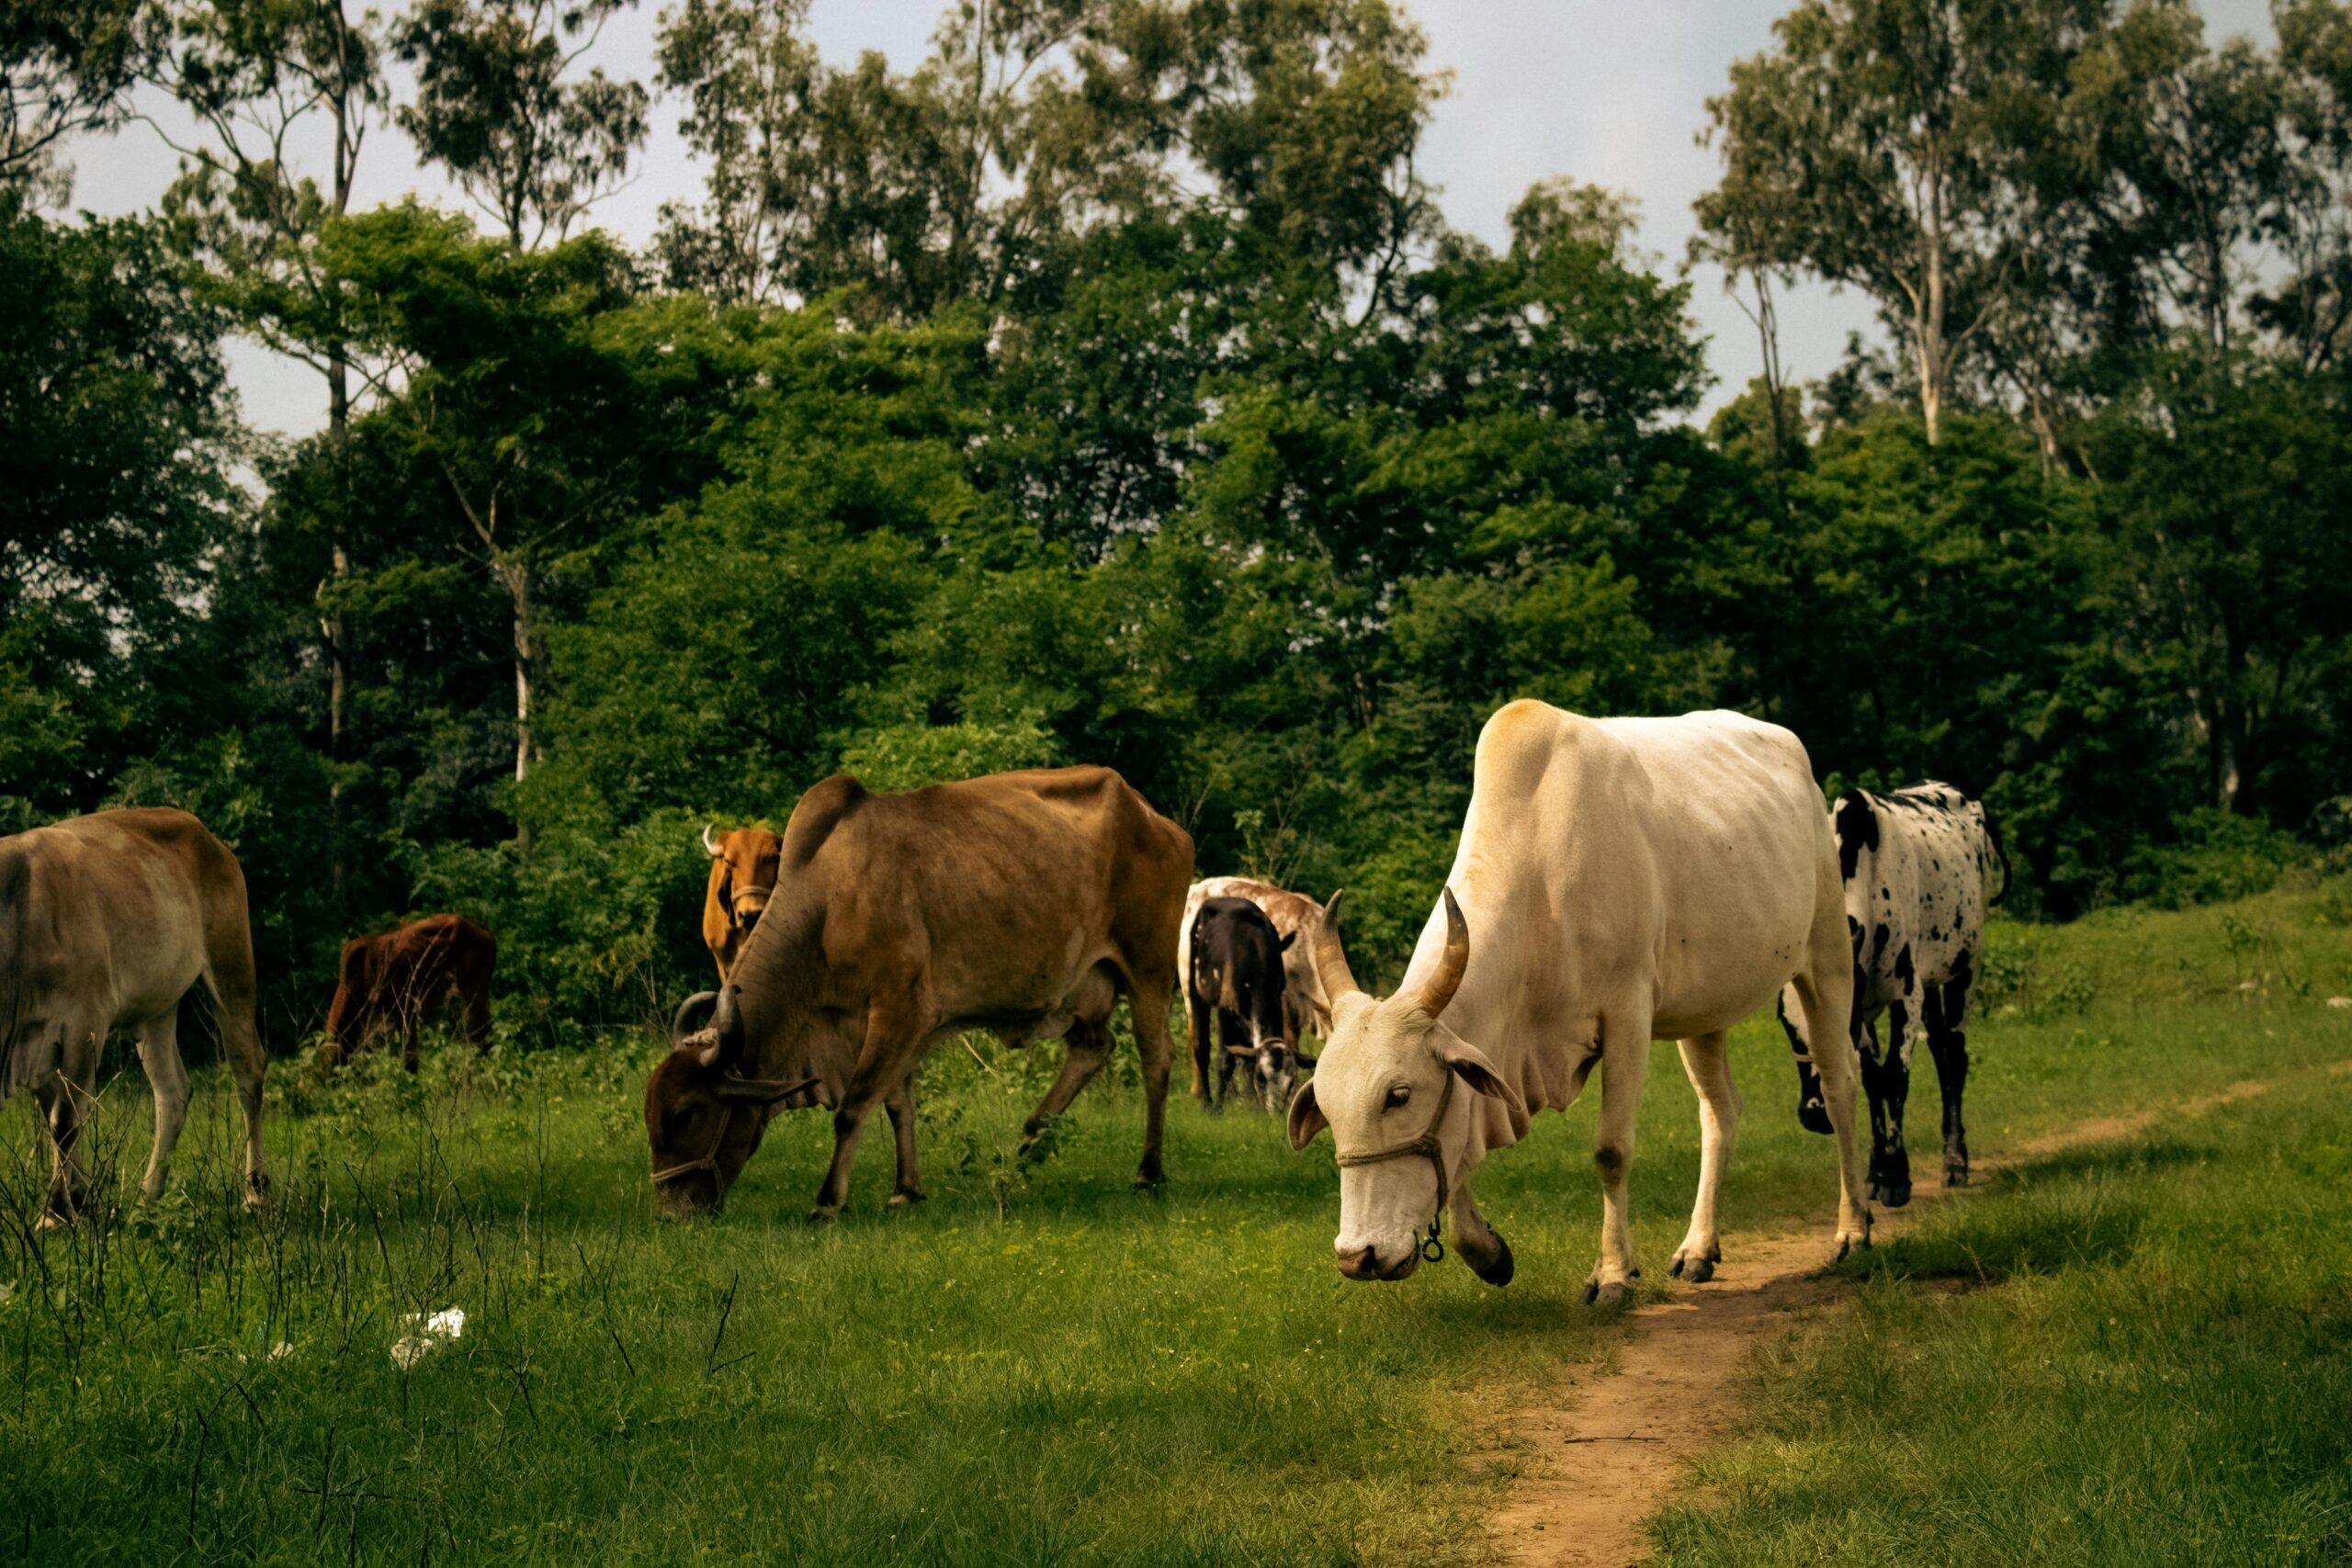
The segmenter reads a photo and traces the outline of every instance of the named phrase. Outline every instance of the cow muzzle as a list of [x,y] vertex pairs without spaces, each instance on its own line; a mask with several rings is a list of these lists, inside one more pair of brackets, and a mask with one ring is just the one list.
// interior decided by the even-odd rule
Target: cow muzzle
[[1418,1268],[1422,1258],[1417,1238],[1409,1238],[1399,1246],[1385,1248],[1375,1243],[1351,1247],[1343,1243],[1334,1245],[1337,1267],[1345,1278],[1361,1282],[1400,1280],[1409,1277]]

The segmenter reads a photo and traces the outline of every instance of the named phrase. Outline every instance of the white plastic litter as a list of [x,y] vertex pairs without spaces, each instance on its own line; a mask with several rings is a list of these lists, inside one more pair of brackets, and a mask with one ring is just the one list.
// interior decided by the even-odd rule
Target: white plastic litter
[[2352,997],[2343,996],[2335,996],[2328,998],[2326,1004],[2331,1009],[2342,1010],[2346,1009],[2352,1009]]
[[453,1306],[430,1314],[416,1313],[407,1314],[402,1321],[414,1327],[416,1332],[405,1335],[390,1347],[390,1354],[397,1367],[403,1371],[411,1370],[428,1355],[442,1345],[461,1337],[467,1315],[462,1308]]

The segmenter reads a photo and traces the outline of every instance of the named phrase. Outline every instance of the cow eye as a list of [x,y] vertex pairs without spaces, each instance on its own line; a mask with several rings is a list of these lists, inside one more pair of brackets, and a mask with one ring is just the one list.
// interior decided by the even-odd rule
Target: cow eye
[[1392,1110],[1400,1108],[1407,1103],[1410,1096],[1409,1086],[1399,1085],[1392,1087],[1387,1092],[1384,1109]]

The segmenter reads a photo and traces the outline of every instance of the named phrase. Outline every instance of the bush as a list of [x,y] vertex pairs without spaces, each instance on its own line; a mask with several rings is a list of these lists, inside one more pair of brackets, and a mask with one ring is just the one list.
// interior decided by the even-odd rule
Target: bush
[[2177,908],[2255,896],[2271,890],[2286,870],[2309,863],[2315,858],[2310,845],[2265,820],[2207,808],[2177,818],[2177,840],[2165,846],[2142,846],[2127,856],[2118,889],[2123,900]]

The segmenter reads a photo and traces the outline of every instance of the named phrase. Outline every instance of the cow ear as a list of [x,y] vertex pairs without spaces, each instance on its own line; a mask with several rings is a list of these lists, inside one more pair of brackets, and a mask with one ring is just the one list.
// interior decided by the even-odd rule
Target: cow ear
[[1278,939],[1278,950],[1287,952],[1293,947],[1298,933],[1295,929],[1291,931],[1283,934]]
[[1530,1117],[1521,1095],[1483,1052],[1441,1022],[1431,1031],[1431,1042],[1442,1062],[1475,1091],[1501,1100],[1509,1111],[1515,1131],[1524,1133]]
[[1314,1084],[1310,1082],[1300,1087],[1294,1095],[1288,1107],[1287,1128],[1290,1144],[1295,1150],[1303,1150],[1313,1138],[1329,1124],[1317,1101]]

